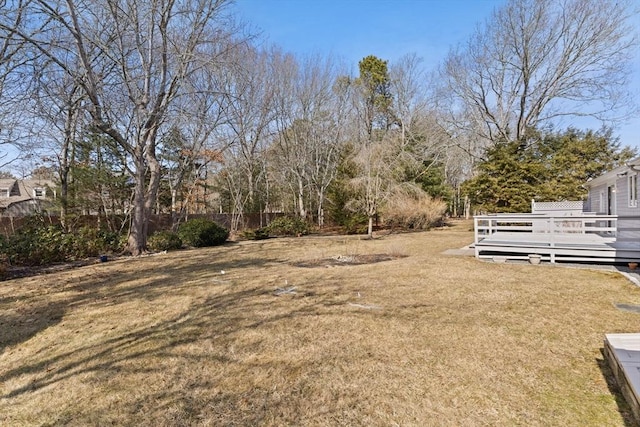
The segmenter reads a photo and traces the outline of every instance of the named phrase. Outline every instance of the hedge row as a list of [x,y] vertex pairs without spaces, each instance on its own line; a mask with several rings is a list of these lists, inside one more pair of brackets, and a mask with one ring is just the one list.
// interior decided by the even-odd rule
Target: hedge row
[[[72,261],[121,252],[125,245],[126,236],[112,231],[84,226],[71,233],[67,232],[58,224],[51,224],[45,217],[37,215],[29,218],[22,227],[9,237],[0,235],[0,261],[12,265],[33,266]],[[178,233],[166,231],[154,233],[148,240],[148,245],[151,250],[168,250],[179,249],[185,245],[196,247],[202,247],[222,244],[228,239],[229,231],[209,219],[199,218],[185,222],[179,226]]]

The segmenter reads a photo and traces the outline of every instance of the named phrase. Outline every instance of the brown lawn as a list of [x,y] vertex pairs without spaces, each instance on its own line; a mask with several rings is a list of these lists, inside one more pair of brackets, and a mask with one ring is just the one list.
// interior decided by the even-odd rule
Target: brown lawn
[[422,233],[388,235],[369,242],[358,237],[309,237],[237,243],[216,248],[184,251],[136,259],[114,261],[51,274],[0,282],[0,425],[137,425],[160,426],[200,425],[221,426],[255,425],[356,426],[618,426],[633,425],[630,413],[612,381],[601,352],[605,332],[640,332],[640,314],[618,310],[614,303],[640,304],[640,289],[617,273],[546,265],[494,264],[460,256],[442,255],[446,249],[463,247],[473,239],[467,222],[449,228]]

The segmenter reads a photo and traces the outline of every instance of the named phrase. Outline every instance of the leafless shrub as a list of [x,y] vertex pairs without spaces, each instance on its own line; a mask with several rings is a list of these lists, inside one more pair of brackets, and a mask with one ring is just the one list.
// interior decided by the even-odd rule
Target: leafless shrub
[[439,199],[435,199],[420,189],[414,186],[404,186],[394,190],[385,207],[383,216],[386,225],[397,226],[413,229],[428,229],[442,221],[446,211],[447,206],[445,202]]

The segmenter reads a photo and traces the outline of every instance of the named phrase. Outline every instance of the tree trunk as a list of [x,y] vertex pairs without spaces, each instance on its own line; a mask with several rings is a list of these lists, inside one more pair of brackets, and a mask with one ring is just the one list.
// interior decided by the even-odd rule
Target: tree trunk
[[470,202],[469,197],[465,195],[464,200],[464,209],[465,219],[467,219],[467,221],[470,217]]
[[61,187],[60,196],[61,207],[60,214],[60,222],[63,228],[67,231],[68,204],[69,205],[68,185],[69,173],[69,168],[66,164],[62,164],[61,168],[59,176],[60,176]]
[[298,211],[299,215],[302,219],[306,217],[306,212],[304,204],[304,184],[302,179],[298,177],[298,186],[297,199]]
[[149,182],[145,196],[145,223],[144,230],[145,234],[144,245],[146,250],[146,238],[149,234],[149,224],[151,220],[151,215],[156,204],[157,196],[160,184],[161,174],[160,166],[155,154],[151,155],[148,155],[147,162],[149,168],[150,174]]
[[133,204],[134,203],[128,239],[128,251],[134,256],[142,255],[146,249],[146,239],[144,234],[145,232],[144,197],[139,195],[140,191],[138,186],[136,185]]
[[371,215],[369,215],[368,220],[368,231],[367,233],[369,238],[372,239],[373,239],[373,216]]
[[147,225],[145,207],[145,167],[143,158],[141,154],[141,146],[140,149],[136,150],[135,165],[136,170],[133,203],[130,229],[128,239],[128,251],[134,256],[138,256],[146,251],[146,233]]
[[318,220],[318,224],[319,228],[322,228],[324,224],[324,211],[323,206],[324,196],[324,192],[320,191],[318,191],[318,206],[317,210]]
[[171,221],[172,231],[177,221],[177,190],[176,188],[172,188],[170,189],[171,197]]
[[[67,229],[67,223],[69,200],[69,193],[68,195],[69,183],[70,165],[74,158],[73,154],[75,150],[69,150],[75,146],[75,140],[76,110],[76,106],[72,103],[67,103],[68,108],[66,115],[64,129],[64,136],[62,150],[60,160],[60,170],[59,175],[61,186],[61,191],[60,198],[61,202],[60,221],[63,228]],[[73,92],[78,88],[75,86]],[[70,153],[72,156],[70,160]]]
[[253,168],[251,167],[247,174],[248,186],[248,195],[249,209],[253,209],[254,201],[254,185]]

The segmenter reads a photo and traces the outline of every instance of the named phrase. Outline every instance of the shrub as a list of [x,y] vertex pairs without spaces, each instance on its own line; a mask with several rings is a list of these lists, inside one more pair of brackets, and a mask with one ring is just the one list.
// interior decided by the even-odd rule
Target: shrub
[[59,226],[50,225],[39,228],[36,226],[32,227],[30,225],[19,230],[9,238],[7,254],[10,262],[13,264],[24,265],[39,265],[65,261],[70,247],[72,247],[72,237],[67,236]]
[[9,265],[8,260],[8,259],[5,254],[0,254],[0,280],[4,279],[6,277]]
[[244,238],[248,239],[249,240],[261,240],[269,238],[269,229],[266,227],[262,227],[254,230],[251,229],[247,229],[242,232]]
[[360,213],[353,213],[349,216],[344,218],[343,224],[342,224],[347,234],[366,234],[368,230],[368,216]]
[[7,238],[2,234],[0,234],[0,256],[3,254],[5,254],[7,249]]
[[120,237],[119,233],[107,230],[85,226],[80,228],[74,233],[73,242],[73,248],[68,252],[68,257],[77,259],[97,256],[101,254],[119,251],[123,247],[120,243]]
[[421,190],[414,188],[405,189],[397,191],[391,196],[386,205],[384,211],[384,215],[385,223],[391,226],[398,226],[410,229],[428,229],[437,224],[443,222],[447,207],[447,203],[439,199],[434,199]]
[[266,227],[265,227],[270,235],[294,236],[301,235],[305,235],[309,233],[309,225],[305,220],[299,217],[284,216],[275,219]]
[[151,250],[158,251],[163,251],[176,250],[181,248],[183,243],[182,240],[178,234],[170,231],[158,231],[151,235],[148,239],[148,245]]
[[6,276],[9,265],[9,259],[6,250],[6,240],[5,236],[0,234],[0,280],[3,280]]
[[229,235],[229,231],[223,227],[220,226],[213,221],[205,218],[197,218],[188,221],[180,225],[178,231],[179,236],[185,244],[195,247],[203,247],[219,245],[225,242]]
[[85,226],[78,229],[73,233],[68,233],[59,225],[50,224],[42,215],[35,215],[28,218],[24,225],[14,234],[0,242],[1,249],[9,263],[17,265],[40,265],[74,260],[96,256],[103,253],[110,253],[119,249],[119,233]]

